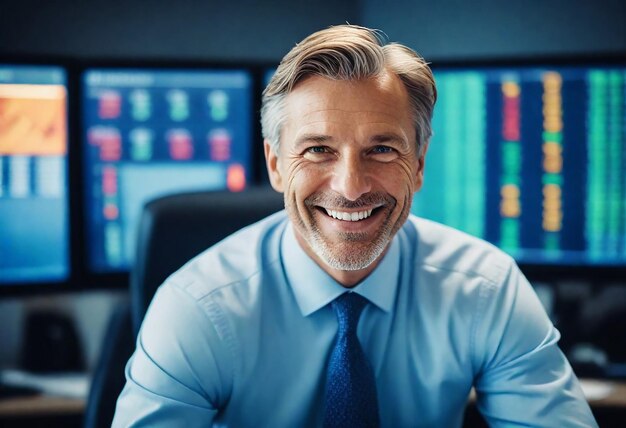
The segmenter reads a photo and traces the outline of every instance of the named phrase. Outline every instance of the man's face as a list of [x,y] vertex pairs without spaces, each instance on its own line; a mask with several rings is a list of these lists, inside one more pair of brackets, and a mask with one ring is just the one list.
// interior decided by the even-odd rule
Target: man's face
[[279,153],[274,153],[266,141],[265,146],[266,159],[272,186],[285,194],[285,206],[296,233],[296,238],[307,254],[339,282],[347,286],[353,286],[372,271],[384,253],[390,241],[407,218],[414,193],[422,186],[424,157],[418,157],[415,131],[407,92],[398,77],[389,73],[377,78],[358,81],[339,81],[313,76],[301,82],[287,95],[285,105],[286,120],[281,133]]

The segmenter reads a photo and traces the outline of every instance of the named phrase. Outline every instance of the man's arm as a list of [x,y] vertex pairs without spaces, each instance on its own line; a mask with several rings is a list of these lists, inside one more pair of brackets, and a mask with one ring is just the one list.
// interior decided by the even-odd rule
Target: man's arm
[[474,346],[474,355],[478,373],[475,383],[479,409],[491,427],[518,425],[553,427],[597,427],[596,423],[576,377],[565,357],[557,345],[560,335],[550,321],[533,289],[513,262],[503,284],[486,285],[478,314]]
[[141,426],[160,427],[183,426],[188,428],[210,426],[221,404],[227,402],[232,378],[232,359],[204,309],[184,291],[170,283],[159,289],[143,323],[137,342],[137,347],[126,368],[127,383],[118,400],[113,427]]

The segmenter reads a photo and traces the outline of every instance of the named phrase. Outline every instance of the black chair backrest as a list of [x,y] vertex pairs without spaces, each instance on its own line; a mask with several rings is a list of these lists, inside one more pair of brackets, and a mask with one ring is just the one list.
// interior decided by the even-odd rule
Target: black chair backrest
[[132,308],[133,331],[137,333],[148,306],[156,290],[163,281],[193,257],[236,231],[282,209],[284,205],[282,195],[269,187],[258,187],[235,193],[223,191],[200,192],[171,195],[156,199],[148,203],[144,208],[138,233],[136,259],[131,274],[130,284]]

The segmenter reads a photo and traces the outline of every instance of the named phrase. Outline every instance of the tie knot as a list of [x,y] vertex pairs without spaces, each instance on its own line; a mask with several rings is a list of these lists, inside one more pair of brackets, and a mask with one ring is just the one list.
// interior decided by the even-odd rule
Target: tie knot
[[340,330],[345,331],[350,330],[355,331],[358,324],[359,318],[363,309],[367,303],[366,299],[358,294],[353,292],[347,292],[335,299],[331,304],[332,307],[338,319]]

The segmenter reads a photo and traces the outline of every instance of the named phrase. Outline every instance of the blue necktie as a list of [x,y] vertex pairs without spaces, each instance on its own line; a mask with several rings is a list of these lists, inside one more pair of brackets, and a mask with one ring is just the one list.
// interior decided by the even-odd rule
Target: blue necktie
[[337,298],[331,305],[336,314],[339,325],[335,345],[328,364],[325,394],[324,428],[335,427],[348,428],[355,427],[376,427],[380,425],[379,420],[376,387],[373,371],[360,345],[357,335],[357,327],[360,315],[367,301],[364,297],[352,292],[348,292]]

